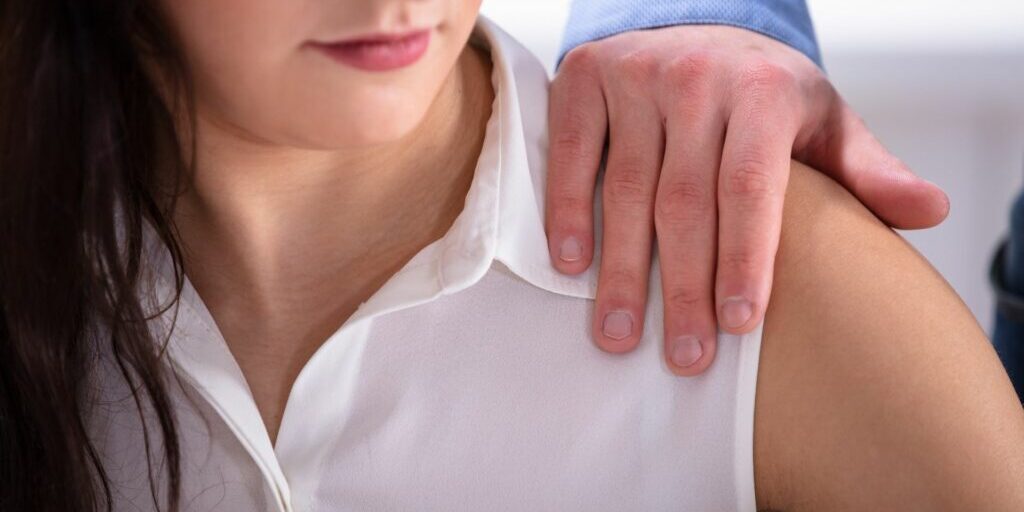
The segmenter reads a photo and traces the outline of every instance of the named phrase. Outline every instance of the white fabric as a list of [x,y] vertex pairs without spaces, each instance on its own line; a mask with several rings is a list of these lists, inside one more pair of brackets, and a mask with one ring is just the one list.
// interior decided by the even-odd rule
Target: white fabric
[[[609,510],[754,511],[753,410],[762,327],[745,337],[719,333],[717,359],[705,375],[688,379],[671,375],[662,358],[662,309],[660,277],[655,259],[643,339],[635,353],[611,356],[592,345],[590,327],[599,258],[585,274],[565,277],[550,266],[543,224],[546,140],[547,76],[539,61],[486,18],[479,19],[475,35],[492,49],[496,98],[479,162],[461,214],[444,237],[424,248],[369,299],[316,352],[298,376],[288,399],[276,445],[272,446],[247,384],[207,308],[187,279],[167,351],[183,387],[171,386],[184,460],[184,509],[236,511],[478,511]],[[116,510],[153,510],[140,421],[126,385],[109,356],[101,359],[101,401],[90,427],[113,483]],[[151,306],[168,305],[174,279],[167,253],[147,226],[156,289]],[[156,479],[166,475],[155,416],[147,409]],[[174,307],[154,321],[154,332],[167,336]],[[163,480],[156,493],[164,499]]]

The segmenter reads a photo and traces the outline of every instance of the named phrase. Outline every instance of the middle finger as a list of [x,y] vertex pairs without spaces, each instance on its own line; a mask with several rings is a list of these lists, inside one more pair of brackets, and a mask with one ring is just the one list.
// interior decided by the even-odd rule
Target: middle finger
[[610,142],[607,164],[602,186],[602,249],[593,329],[596,345],[609,352],[620,353],[634,349],[642,332],[650,269],[654,198],[663,150],[663,131],[659,112],[652,103],[637,95],[637,89],[616,97],[608,97]]

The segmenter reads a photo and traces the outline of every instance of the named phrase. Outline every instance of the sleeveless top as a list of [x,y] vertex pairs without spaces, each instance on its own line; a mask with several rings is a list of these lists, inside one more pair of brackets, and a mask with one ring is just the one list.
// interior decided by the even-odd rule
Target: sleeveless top
[[[473,38],[492,52],[495,98],[481,154],[463,210],[446,234],[417,253],[322,344],[298,375],[288,398],[276,443],[272,445],[246,381],[207,308],[186,277],[181,301],[150,322],[158,341],[168,340],[164,359],[172,371],[169,388],[179,428],[183,465],[183,511],[568,511],[754,511],[753,412],[762,327],[742,337],[719,332],[716,359],[705,374],[695,377],[674,376],[663,360],[662,298],[656,250],[642,341],[634,352],[618,356],[601,351],[589,335],[601,254],[585,273],[575,276],[560,275],[549,262],[543,219],[546,168],[548,76],[538,60],[491,21],[479,18]],[[139,412],[111,354],[100,352],[89,428],[111,482],[115,510],[155,510],[151,491],[165,510],[167,472],[156,416],[144,401],[153,460],[149,469]],[[169,305],[174,286],[169,254],[146,224],[146,282],[139,295],[151,308]],[[595,223],[600,248],[600,178]],[[151,490],[150,468],[157,488]]]

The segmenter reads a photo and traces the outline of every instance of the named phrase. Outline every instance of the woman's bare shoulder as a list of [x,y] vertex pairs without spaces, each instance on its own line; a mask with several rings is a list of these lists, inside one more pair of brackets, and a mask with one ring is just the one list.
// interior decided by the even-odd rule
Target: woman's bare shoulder
[[787,511],[816,510],[1024,510],[1024,414],[991,344],[963,302],[921,255],[830,178],[794,162],[789,183],[772,297],[765,322],[755,408],[755,472],[758,507]]

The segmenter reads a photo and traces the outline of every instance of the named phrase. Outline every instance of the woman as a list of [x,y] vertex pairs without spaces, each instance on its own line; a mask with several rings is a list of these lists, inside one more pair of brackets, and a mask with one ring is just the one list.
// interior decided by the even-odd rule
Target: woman
[[[764,326],[743,337],[720,334],[715,365],[701,377],[680,380],[669,369],[700,356],[690,340],[672,340],[660,366],[660,294],[652,291],[647,318],[617,318],[599,325],[590,315],[595,275],[561,276],[549,264],[543,229],[546,74],[529,52],[478,14],[476,1],[170,0],[128,12],[123,4],[75,5],[70,17],[33,9],[3,11],[0,159],[3,231],[0,504],[4,510],[665,510],[943,510],[1019,510],[1024,504],[1024,418],[992,349],[962,303],[922,259],[833,182],[796,164],[789,189],[773,299]],[[621,333],[643,321],[649,325],[639,350],[621,360],[584,342],[595,327]]]

